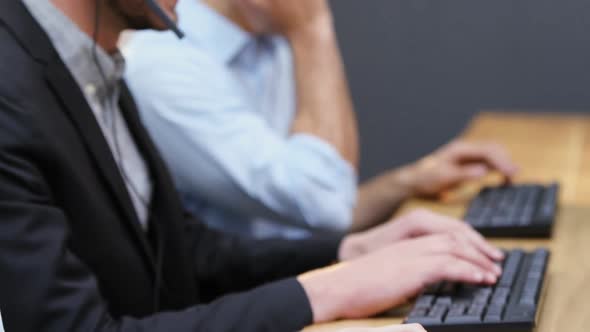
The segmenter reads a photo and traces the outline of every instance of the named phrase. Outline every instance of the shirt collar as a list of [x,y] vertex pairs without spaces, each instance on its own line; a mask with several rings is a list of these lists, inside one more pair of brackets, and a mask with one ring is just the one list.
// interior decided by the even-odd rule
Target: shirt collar
[[93,90],[92,92],[103,96],[114,89],[122,78],[125,70],[125,62],[121,54],[117,52],[112,56],[108,55],[100,46],[96,46],[96,57],[101,69],[95,63],[93,51],[94,44],[91,38],[48,0],[22,0],[29,10],[48,35],[61,58],[72,74],[80,87],[87,93],[89,88]]
[[239,27],[228,19],[211,8],[200,0],[180,0],[177,6],[180,28],[187,34],[187,38],[191,41],[199,44],[217,58],[228,64],[234,60],[247,45],[255,39],[252,35]]

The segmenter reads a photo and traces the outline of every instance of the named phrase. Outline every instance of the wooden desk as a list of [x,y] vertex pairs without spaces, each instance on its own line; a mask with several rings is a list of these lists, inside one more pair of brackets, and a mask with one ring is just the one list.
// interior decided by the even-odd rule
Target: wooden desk
[[[520,240],[512,239],[494,240],[493,244],[508,248],[519,247],[531,249],[540,246],[550,247],[552,253],[546,285],[545,300],[541,308],[540,322],[536,332],[583,332],[590,331],[590,252],[590,117],[577,116],[488,113],[482,113],[474,119],[463,136],[471,140],[495,140],[505,145],[523,169],[517,181],[546,182],[556,180],[561,183],[560,209],[552,240]],[[401,323],[403,316],[403,309],[402,312],[385,317],[353,321],[344,321],[310,327],[304,332],[320,332],[337,331],[344,327],[363,326],[380,326]],[[438,212],[458,217],[464,213],[465,201],[446,203],[412,200],[403,206],[399,213],[418,207],[427,207]],[[476,192],[468,187],[465,192]]]

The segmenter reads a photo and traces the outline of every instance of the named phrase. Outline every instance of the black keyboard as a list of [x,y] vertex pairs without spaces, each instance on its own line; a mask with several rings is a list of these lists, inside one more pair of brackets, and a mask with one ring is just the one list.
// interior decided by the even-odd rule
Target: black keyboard
[[420,296],[405,323],[421,323],[428,332],[529,332],[534,329],[549,257],[549,252],[543,248],[528,253],[521,250],[513,250],[506,253],[506,257],[503,263],[503,272],[496,285],[492,287],[450,283],[442,283],[431,287]]
[[548,186],[526,184],[484,188],[471,202],[464,219],[483,235],[491,237],[550,237],[557,209],[559,186],[556,182]]

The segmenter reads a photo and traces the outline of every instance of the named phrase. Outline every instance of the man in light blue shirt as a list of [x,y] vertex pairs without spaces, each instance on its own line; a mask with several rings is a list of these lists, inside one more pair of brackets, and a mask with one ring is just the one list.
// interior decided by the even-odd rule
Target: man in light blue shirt
[[267,0],[268,6],[248,0],[181,0],[177,8],[181,28],[187,35],[181,43],[171,33],[142,32],[135,35],[124,49],[129,63],[127,78],[142,111],[143,119],[171,168],[188,209],[213,226],[230,232],[262,238],[279,236],[289,238],[305,237],[311,229],[342,231],[367,228],[386,220],[402,200],[414,195],[434,195],[465,180],[484,176],[490,169],[497,169],[509,177],[515,173],[515,167],[502,149],[493,145],[453,143],[412,165],[385,173],[357,189],[358,142],[355,118],[327,3],[323,0],[301,2],[303,6],[316,6],[321,13],[311,29],[304,29],[294,23],[306,20],[281,10],[280,2]]

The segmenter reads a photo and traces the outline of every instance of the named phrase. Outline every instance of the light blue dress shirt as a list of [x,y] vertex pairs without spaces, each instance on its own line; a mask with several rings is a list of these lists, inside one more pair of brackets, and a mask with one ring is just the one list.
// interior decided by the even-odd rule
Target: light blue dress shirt
[[127,81],[139,105],[143,120],[167,161],[188,210],[214,227],[230,232],[259,238],[274,237],[299,238],[308,236],[310,228],[344,232],[351,224],[354,206],[356,202],[357,181],[355,171],[331,145],[311,135],[290,133],[296,110],[296,92],[291,50],[287,41],[279,36],[256,37],[249,34],[198,0],[181,0],[177,7],[180,28],[186,33],[186,38],[180,41],[170,32],[140,32],[134,35],[123,50],[128,62]]

